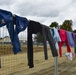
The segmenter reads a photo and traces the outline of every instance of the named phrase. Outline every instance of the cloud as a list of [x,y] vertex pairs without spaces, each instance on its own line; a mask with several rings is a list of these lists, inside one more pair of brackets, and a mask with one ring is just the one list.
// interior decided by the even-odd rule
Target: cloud
[[3,5],[9,5],[11,2],[10,1],[2,0],[0,2],[0,6]]
[[0,3],[1,3],[0,7],[2,5],[3,8],[7,9],[16,14],[18,14],[22,16],[31,16],[44,17],[58,17],[62,11],[63,13],[66,7],[67,8],[68,5],[72,2],[73,4],[72,0],[66,0],[68,1],[64,0],[46,0],[48,1],[44,0],[36,0],[38,1],[34,0],[30,1],[31,0],[9,0],[11,1],[2,0]]
[[[10,11],[14,14],[15,14],[28,18],[26,19],[30,19],[36,21],[37,21],[48,26],[52,23],[51,22],[55,21],[59,23],[59,25],[62,24],[63,21],[69,19],[73,20],[73,29],[75,29],[76,27],[76,1],[74,0],[66,0],[68,1],[64,0],[8,0],[10,1],[5,0],[1,0],[0,3],[0,9],[5,9]],[[27,36],[27,31],[26,30],[18,35],[21,37],[23,36],[21,35],[25,35],[24,38],[28,37]],[[4,36],[6,32],[2,34],[1,32],[1,36],[2,35],[4,34]]]
[[25,15],[32,16],[36,16],[41,17],[39,16],[44,17],[42,16],[47,17],[55,17],[59,16],[61,10],[67,6],[71,1],[72,0],[66,0],[68,1],[64,0],[46,0],[48,1],[40,0],[36,0],[38,1],[34,0],[30,1],[31,0],[25,0],[27,1],[21,0],[23,2],[20,2],[16,3],[13,7],[13,8],[17,7],[16,8],[15,12],[19,12],[20,14],[24,16],[24,15],[27,16]]
[[3,5],[1,6],[5,5],[9,5],[13,4],[15,0],[9,0],[11,1],[4,0],[0,0],[0,6]]

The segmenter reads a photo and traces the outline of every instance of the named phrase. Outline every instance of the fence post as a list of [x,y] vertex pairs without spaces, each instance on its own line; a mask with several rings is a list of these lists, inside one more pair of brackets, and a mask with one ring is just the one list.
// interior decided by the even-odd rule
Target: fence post
[[0,69],[1,67],[1,56],[0,58]]
[[54,75],[58,75],[58,57],[54,57]]
[[[1,54],[0,56],[0,69],[1,67]],[[0,39],[1,37],[1,28],[0,30]],[[1,42],[0,44],[1,45]],[[0,46],[0,47],[1,47],[2,46]]]
[[[54,75],[58,75],[58,57],[54,57]],[[60,29],[60,26],[59,25],[55,28]]]

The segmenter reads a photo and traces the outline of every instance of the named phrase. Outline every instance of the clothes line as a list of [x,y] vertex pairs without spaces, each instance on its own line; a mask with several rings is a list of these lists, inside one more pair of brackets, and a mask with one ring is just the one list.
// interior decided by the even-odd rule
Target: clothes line
[[[44,44],[43,42],[44,46],[44,50],[45,60],[49,59],[48,58],[47,54],[47,50],[45,49],[47,49],[46,44],[46,38],[47,38],[50,45],[51,50],[53,57],[58,56],[57,50],[56,50],[53,39],[50,33],[49,27],[41,24],[39,22],[31,21],[32,20],[28,21],[26,18],[22,17],[21,17],[17,15],[12,15],[12,13],[8,11],[4,10],[1,10],[0,8],[0,27],[5,26],[6,26],[7,30],[8,28],[8,33],[9,33],[13,48],[14,54],[18,54],[17,53],[22,51],[21,48],[19,41],[18,35],[20,32],[25,30],[27,26],[28,30],[28,40],[29,38],[28,43],[27,49],[29,50],[27,50],[28,56],[28,64],[30,68],[34,67],[33,62],[33,54],[32,43],[31,38],[32,40],[32,36],[33,32],[35,35],[37,32],[41,32],[42,35],[43,33],[44,38],[43,36]],[[16,27],[14,30],[14,25],[16,25]]]
[[[25,18],[15,15],[14,14],[12,18],[12,15],[9,15],[10,14],[12,13],[10,12],[8,12],[3,14],[4,10],[1,10],[0,15],[0,16],[4,15],[0,20],[0,25],[1,27],[5,25],[6,25],[7,28],[9,33],[10,37],[13,47],[14,54],[16,54],[21,51],[20,43],[19,42],[18,35],[21,31],[25,30],[28,25],[28,46],[27,47],[28,51],[27,49],[28,58],[28,62],[29,68],[33,68],[34,67],[33,60],[33,51],[32,38],[32,34],[37,34],[38,32],[42,32],[41,33],[44,37],[43,38],[44,50],[45,60],[49,59],[48,58],[47,52],[46,39],[47,38],[50,45],[50,46],[52,53],[53,57],[59,56],[58,55],[57,50],[56,50],[53,39],[50,33],[49,27],[45,26],[46,25],[41,25],[40,23],[33,21],[29,20],[31,21],[29,21]],[[16,25],[15,31],[14,29],[14,25]],[[7,16],[8,14],[9,16]],[[13,20],[10,20],[11,19]]]
[[[28,51],[27,49],[28,53],[27,51],[28,55],[28,61],[29,61],[28,63],[29,67],[33,67],[34,66],[33,64],[33,50],[32,45],[33,47],[32,42],[32,34],[37,34],[38,32],[43,35],[43,40],[44,44],[43,42],[44,48],[44,57],[46,61],[48,59],[47,50],[46,41],[50,42],[49,43],[50,47],[53,57],[58,56],[57,50],[58,48],[57,46],[59,46],[59,52],[61,58],[62,56],[62,51],[61,46],[62,48],[63,43],[66,43],[67,47],[67,52],[71,52],[70,45],[70,43],[68,39],[66,39],[70,36],[69,35],[67,36],[66,30],[58,29],[57,33],[58,32],[57,34],[54,29],[52,30],[53,29],[49,30],[51,29],[47,26],[35,21],[29,20],[27,18],[23,17],[13,14],[9,11],[4,10],[0,9],[0,27],[6,26],[7,30],[8,28],[8,33],[9,33],[13,48],[13,50],[14,54],[18,54],[17,53],[22,51],[21,48],[18,36],[19,33],[23,31],[27,28],[28,28],[28,32],[27,36],[28,34],[28,40],[27,38],[28,42],[28,46],[27,44],[28,49],[27,47]],[[58,40],[59,37],[60,36],[61,41]],[[16,27],[14,30],[14,25],[16,25]],[[51,34],[51,30],[53,31]],[[74,38],[72,39],[76,39],[76,37]],[[55,29],[57,29],[56,27]],[[31,45],[30,43],[31,41]],[[32,63],[30,63],[31,61]],[[59,35],[58,34],[59,32]],[[46,39],[47,37],[47,40]],[[31,65],[32,64],[32,66]]]
[[[46,41],[50,42],[49,43],[50,47],[53,57],[59,56],[58,55],[58,54],[54,43],[53,38],[51,35],[49,27],[41,24],[39,22],[33,21],[31,20],[29,23],[28,30],[28,34],[27,35],[28,41],[27,39],[28,43],[28,47],[27,45],[28,50],[26,51],[28,51],[28,55],[29,59],[28,58],[29,62],[29,66],[31,69],[34,65],[33,64],[33,47],[32,38],[32,34],[36,34],[39,33],[44,36],[43,37],[44,50],[45,60],[49,59],[48,58],[47,53],[47,46]],[[47,39],[48,40],[46,40],[46,39]]]
[[[13,48],[14,55],[15,54],[16,54],[22,51],[21,48],[21,46],[19,40],[18,34],[23,31],[27,28],[28,29],[27,32],[27,43],[28,41],[27,46],[27,52],[28,64],[29,68],[33,68],[34,66],[34,61],[33,56],[34,58],[33,54],[34,56],[33,51],[33,47],[32,34],[36,34],[39,33],[43,36],[43,40],[44,54],[44,59],[46,60],[48,59],[47,48],[47,40],[48,42],[50,47],[51,53],[52,51],[52,56],[54,57],[55,73],[55,75],[59,74],[58,73],[58,50],[59,52],[60,57],[62,57],[62,47],[63,43],[66,43],[67,48],[67,52],[71,53],[71,49],[70,46],[75,47],[76,47],[76,33],[70,32],[59,28],[59,29],[57,28],[49,27],[38,22],[37,21],[29,20],[27,18],[19,16],[15,14],[13,14],[9,11],[4,10],[0,9],[0,27],[6,26],[7,29],[10,37]],[[14,25],[16,26],[14,30]]]
[[[27,18],[24,17],[20,17],[20,16],[11,13],[10,11],[2,10],[2,9],[0,9],[0,27],[5,26],[6,25],[6,27],[8,29],[8,33],[9,33],[12,44],[13,45],[13,51],[14,51],[14,54],[17,54],[19,52],[23,51],[21,50],[21,47],[19,41],[18,35],[21,31],[24,31],[27,28],[29,27],[29,24],[31,20],[29,20]],[[62,38],[62,41],[61,42],[63,41],[66,42],[67,41],[67,43],[66,44],[68,44],[68,41],[66,40],[67,37],[65,37],[65,36],[68,36],[66,35],[66,31],[65,30],[60,30],[60,34],[59,35],[60,35],[60,38]],[[47,51],[46,51],[46,46],[44,46],[45,48],[44,48],[44,53],[47,53]],[[48,59],[47,54],[45,55],[45,59]],[[54,35],[53,39],[57,35],[54,33],[53,35]],[[67,51],[71,48],[69,48],[69,45],[67,45],[68,50]],[[62,43],[61,44],[59,43],[59,47],[62,45]],[[16,28],[14,29],[14,25],[16,25]],[[61,51],[61,48],[59,48],[59,51]],[[56,46],[58,41],[56,40],[57,42],[56,42]],[[37,22],[42,25],[41,23]],[[37,28],[35,27],[36,30],[38,27]],[[64,32],[65,34],[62,34]],[[62,52],[59,52],[59,53],[62,53]],[[46,26],[47,28],[48,26]],[[45,39],[45,37],[43,37]],[[59,29],[58,32],[59,32]],[[64,36],[64,37],[61,37]],[[33,25],[32,26],[33,27]],[[50,34],[51,35],[51,33]],[[45,26],[45,25],[44,25]],[[41,29],[41,28],[40,29]],[[57,29],[57,28],[56,28]],[[54,34],[55,34],[55,35]],[[49,37],[48,37],[49,38]],[[51,38],[51,37],[50,38]],[[65,41],[64,40],[65,40]],[[45,44],[44,45],[45,45]],[[61,55],[62,55],[62,54]]]

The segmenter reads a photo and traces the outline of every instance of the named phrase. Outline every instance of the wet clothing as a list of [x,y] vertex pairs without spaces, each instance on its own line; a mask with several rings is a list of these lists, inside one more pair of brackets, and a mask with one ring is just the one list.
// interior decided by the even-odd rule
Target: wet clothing
[[68,42],[70,46],[75,47],[75,43],[72,35],[72,32],[66,31]]
[[12,13],[8,11],[0,9],[0,27],[4,26],[11,22],[12,21],[13,21]]
[[51,36],[49,27],[43,25],[38,22],[37,22],[30,20],[28,28],[28,37],[27,35],[28,41],[28,48],[27,46],[28,50],[27,49],[28,53],[28,64],[30,68],[34,67],[33,60],[33,47],[32,34],[42,33],[41,34],[43,35],[43,39],[44,43],[43,42],[44,46],[44,49],[45,59],[49,58],[47,56],[47,49],[46,51],[47,48],[46,43],[46,39],[47,39],[51,48],[52,53],[54,57],[57,56],[58,56],[57,51],[55,47],[55,46],[52,36]]
[[[20,42],[19,41],[18,35],[21,31],[25,30],[27,26],[29,25],[29,23],[28,20],[25,18],[15,15],[15,17],[13,18],[14,19],[12,24],[11,23],[7,25],[7,27],[11,40],[13,47],[14,54],[17,54],[19,52],[23,51],[21,50]],[[16,24],[15,29],[14,29],[14,24]],[[11,26],[12,25],[12,26]]]
[[73,38],[75,43],[74,52],[76,55],[76,33],[72,33]]
[[67,52],[71,52],[70,46],[67,39],[66,31],[61,29],[58,30],[61,40],[61,42],[58,42],[59,46],[59,53],[61,58],[62,56],[62,48],[61,48],[65,42],[67,47]]
[[59,35],[58,30],[54,27],[51,29],[50,30],[53,37],[56,49],[58,50],[58,42],[62,40],[61,39]]
[[[14,54],[16,54],[21,51],[21,48],[19,40],[18,35],[21,31],[25,30],[26,28],[29,24],[28,20],[25,18],[15,15],[15,17],[13,16],[11,12],[4,10],[0,9],[0,27],[7,25],[6,26],[8,30],[8,34],[9,32],[10,38],[12,43],[13,49]],[[16,24],[15,30],[14,28],[14,24]]]

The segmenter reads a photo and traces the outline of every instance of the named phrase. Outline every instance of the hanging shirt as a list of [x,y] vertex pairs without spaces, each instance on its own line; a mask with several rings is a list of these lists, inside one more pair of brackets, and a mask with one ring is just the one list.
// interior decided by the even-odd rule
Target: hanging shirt
[[[52,36],[51,36],[49,27],[42,25],[38,22],[32,21],[32,19],[29,23],[28,30],[28,38],[27,36],[28,40],[28,51],[27,49],[28,53],[28,64],[30,68],[34,67],[33,60],[33,48],[32,35],[33,34],[41,33],[43,36],[44,44],[43,42],[44,46],[45,59],[47,59],[47,49],[46,51],[47,48],[46,43],[46,39],[47,39],[51,48],[52,53],[54,57],[57,56],[58,56],[57,51],[55,47],[55,46]],[[50,38],[51,38],[51,39],[50,40]]]
[[[15,15],[15,19],[13,16],[11,12],[4,10],[0,9],[0,27],[7,25],[6,26],[7,28],[9,33],[12,44],[13,48],[14,54],[16,54],[21,51],[20,43],[19,40],[18,35],[21,31],[25,30],[28,25],[28,23],[29,23],[27,19],[22,17],[16,16]],[[14,24],[16,24],[16,27],[14,31],[14,28]]]
[[56,49],[58,50],[58,42],[62,40],[61,39],[59,35],[58,30],[54,27],[51,29],[50,30],[53,37]]
[[67,35],[67,38],[70,46],[75,47],[75,43],[72,35],[72,32],[66,31]]
[[61,58],[62,56],[62,48],[61,48],[64,42],[65,43],[66,43],[67,48],[67,52],[71,52],[70,46],[67,39],[66,31],[61,29],[58,30],[61,40],[61,42],[58,42],[59,46],[59,53]]
[[[15,55],[16,53],[21,51],[20,46],[19,39],[15,39],[15,41],[17,41],[16,45],[14,42],[14,32],[15,34],[14,27],[14,21],[12,13],[8,11],[0,9],[0,27],[7,25],[6,26],[10,35],[11,43],[12,41],[13,51]],[[17,36],[16,36],[17,38],[19,37]]]
[[[13,25],[12,24],[8,24],[7,27],[12,42],[14,54],[17,54],[19,52],[23,51],[21,50],[20,42],[19,41],[18,35],[21,31],[25,30],[26,28],[29,24],[28,20],[25,18],[15,15],[15,17],[13,18],[14,20],[13,21],[14,21]],[[14,24],[16,24],[16,26],[15,29],[14,29]],[[13,36],[13,40],[11,36]],[[12,26],[11,25],[12,25]],[[14,30],[13,30],[14,29]]]

